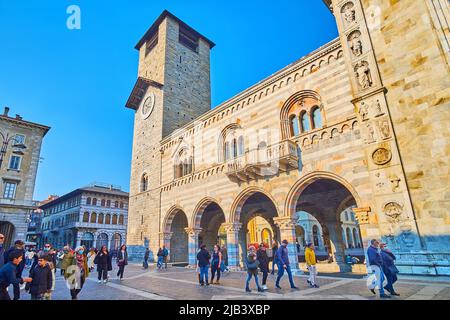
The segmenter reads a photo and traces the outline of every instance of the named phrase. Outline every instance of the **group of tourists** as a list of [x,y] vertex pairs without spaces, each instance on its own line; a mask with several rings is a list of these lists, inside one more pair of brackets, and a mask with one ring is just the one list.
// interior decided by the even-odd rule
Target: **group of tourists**
[[[272,246],[271,252],[267,252],[268,249],[264,243],[259,244],[257,249],[254,245],[249,246],[244,262],[245,267],[247,271],[247,276],[245,288],[245,292],[251,292],[250,284],[253,277],[258,291],[263,292],[268,290],[267,281],[269,273],[275,275],[275,266],[277,266],[278,272],[275,283],[275,288],[281,289],[280,282],[285,273],[287,273],[291,289],[298,290],[294,282],[292,272],[290,265],[287,240],[283,240],[279,248],[275,242]],[[219,284],[221,273],[228,269],[225,262],[220,245],[215,245],[212,254],[207,250],[205,244],[202,244],[197,255],[197,260],[199,283],[201,286],[213,284]],[[317,262],[313,244],[309,243],[305,252],[306,262],[310,275],[307,281],[311,288],[319,288],[316,281],[317,272],[316,267]],[[262,274],[262,280],[260,285],[259,276],[260,271]],[[211,278],[209,282],[208,273],[211,268]],[[269,262],[272,261],[272,271],[270,272]],[[216,277],[216,282],[213,281]]]
[[[100,250],[91,248],[88,252],[84,246],[79,246],[73,250],[67,245],[60,251],[48,244],[39,250],[25,249],[25,243],[21,240],[15,241],[14,246],[7,250],[3,247],[4,235],[0,234],[0,300],[11,300],[8,289],[12,284],[14,300],[19,300],[21,285],[25,284],[25,289],[31,296],[31,300],[51,300],[55,287],[56,269],[60,269],[60,275],[64,277],[65,283],[70,291],[71,299],[77,300],[87,278],[96,266],[98,274],[98,283],[106,283],[109,279],[108,272],[112,270],[113,255],[108,250],[106,245],[102,246]],[[115,258],[118,266],[117,279],[123,280],[125,267],[128,263],[128,256],[127,249],[124,244],[117,252]],[[29,268],[28,277],[22,277],[23,271]]]

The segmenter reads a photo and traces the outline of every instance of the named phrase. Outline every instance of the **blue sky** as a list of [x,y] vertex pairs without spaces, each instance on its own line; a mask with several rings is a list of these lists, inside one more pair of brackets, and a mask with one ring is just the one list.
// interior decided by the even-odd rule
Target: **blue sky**
[[[60,195],[95,181],[113,183],[128,191],[132,144],[133,112],[123,107],[137,78],[138,53],[133,47],[165,8],[216,43],[211,55],[212,99],[213,107],[337,37],[337,31],[333,17],[321,0],[238,1],[190,0],[138,0],[128,1],[86,0],[36,0],[18,1],[0,0],[0,107],[7,105],[11,108],[11,114],[20,114],[27,120],[44,124],[53,127],[44,140],[34,199],[41,200],[52,194]],[[66,8],[71,5],[78,5],[81,9],[81,30],[68,30]]]

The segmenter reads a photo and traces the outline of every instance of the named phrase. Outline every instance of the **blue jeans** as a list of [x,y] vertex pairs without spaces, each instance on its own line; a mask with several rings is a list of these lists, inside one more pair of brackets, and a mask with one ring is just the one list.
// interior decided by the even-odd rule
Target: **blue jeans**
[[259,290],[261,288],[259,284],[259,282],[258,275],[256,274],[252,275],[254,274],[248,273],[248,276],[246,282],[246,288],[249,288],[249,286],[252,276],[254,276],[256,285]]
[[208,274],[209,266],[204,266],[200,267],[200,283],[208,283]]
[[[282,264],[280,262],[278,265],[278,276],[276,281],[276,285],[279,286],[280,279],[283,277],[285,269],[284,269]],[[291,288],[295,287],[291,270],[290,265],[286,265],[286,271],[288,274],[289,280],[291,287]]]
[[158,256],[157,265],[158,268],[161,268],[163,264],[163,258],[162,256]]

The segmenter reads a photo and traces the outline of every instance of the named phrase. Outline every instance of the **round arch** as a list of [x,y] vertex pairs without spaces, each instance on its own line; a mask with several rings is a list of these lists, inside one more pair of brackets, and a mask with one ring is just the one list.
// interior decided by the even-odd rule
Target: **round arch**
[[201,200],[197,205],[194,210],[192,219],[191,220],[191,225],[193,228],[200,229],[201,227],[201,223],[202,217],[204,213],[208,206],[214,203],[215,204],[224,212],[222,208],[217,200],[211,197],[206,197]]
[[347,181],[343,178],[331,172],[320,171],[318,172],[313,172],[304,176],[295,183],[289,192],[286,199],[284,212],[286,216],[294,217],[296,210],[297,201],[304,190],[309,186],[315,182],[322,179],[327,179],[332,180],[339,183],[348,190],[353,197],[358,207],[362,207],[362,201],[360,197],[352,185]]
[[172,232],[171,231],[171,229],[172,223],[176,215],[181,212],[187,217],[186,212],[184,209],[177,205],[173,205],[168,211],[163,221],[163,232],[168,233]]
[[242,209],[246,201],[252,196],[258,193],[260,193],[267,197],[273,204],[275,208],[276,212],[276,216],[281,217],[279,209],[277,203],[270,193],[263,189],[258,187],[249,187],[240,193],[236,198],[231,207],[229,219],[228,223],[235,223],[235,222],[239,223]]

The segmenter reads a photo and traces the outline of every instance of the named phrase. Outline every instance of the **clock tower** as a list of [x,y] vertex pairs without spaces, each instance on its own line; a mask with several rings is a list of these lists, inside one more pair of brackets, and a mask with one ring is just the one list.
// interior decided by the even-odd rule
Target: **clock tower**
[[159,246],[159,233],[158,224],[149,222],[162,219],[160,209],[161,164],[160,141],[173,132],[210,110],[211,106],[210,73],[210,50],[215,46],[212,42],[169,12],[165,10],[149,29],[135,47],[139,52],[138,78],[125,107],[135,110],[133,144],[127,241],[131,256],[142,258],[144,247],[150,246],[151,250]]

